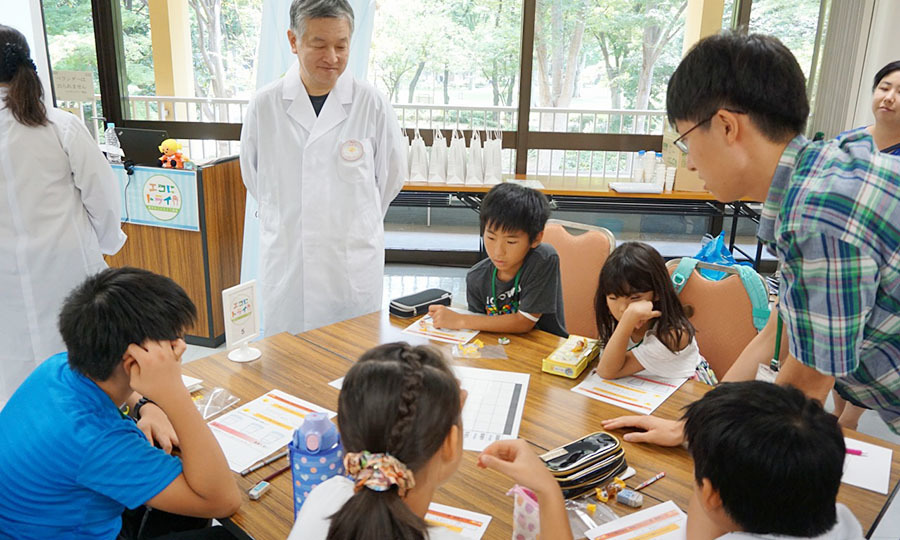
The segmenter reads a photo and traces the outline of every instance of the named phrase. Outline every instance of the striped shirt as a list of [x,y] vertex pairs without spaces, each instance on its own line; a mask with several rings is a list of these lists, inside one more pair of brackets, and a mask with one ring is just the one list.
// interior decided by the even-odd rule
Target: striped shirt
[[827,142],[809,142],[801,135],[792,140],[781,157],[763,208],[757,235],[779,259],[783,278],[779,293],[779,310],[790,335],[790,352],[804,364],[836,378],[836,384],[854,401],[877,411],[893,430],[900,434],[900,158],[877,152],[872,138],[862,131]]

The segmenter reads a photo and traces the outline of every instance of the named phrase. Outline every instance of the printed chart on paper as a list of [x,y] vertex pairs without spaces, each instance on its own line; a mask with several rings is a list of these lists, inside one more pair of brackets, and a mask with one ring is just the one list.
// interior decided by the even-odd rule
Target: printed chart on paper
[[336,416],[334,412],[286,393],[278,390],[271,390],[262,396],[208,423],[209,427],[219,443],[231,469],[236,472],[240,472],[284,447],[292,439],[293,431],[301,425],[306,415],[313,412],[323,412],[328,414],[329,418]]
[[425,516],[426,523],[431,527],[441,527],[456,533],[459,537],[472,540],[478,540],[482,538],[491,520],[491,516],[435,503],[431,503]]
[[681,386],[688,379],[684,378],[666,378],[650,375],[643,371],[634,375],[612,380],[604,379],[595,373],[591,374],[571,390],[588,397],[614,405],[642,414],[650,414]]
[[460,380],[461,388],[469,393],[462,413],[463,417],[464,439],[463,446],[465,450],[480,451],[493,442],[499,440],[516,438],[520,427],[529,379],[529,374],[467,367],[455,366],[454,371]]
[[686,540],[686,516],[671,500],[602,525],[585,533],[590,540]]

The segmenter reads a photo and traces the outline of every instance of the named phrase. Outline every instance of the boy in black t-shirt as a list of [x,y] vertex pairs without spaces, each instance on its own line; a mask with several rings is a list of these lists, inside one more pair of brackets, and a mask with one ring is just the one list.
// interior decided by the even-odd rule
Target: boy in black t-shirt
[[467,290],[468,310],[479,315],[457,313],[444,306],[431,306],[430,313],[436,327],[455,329],[463,328],[501,333],[524,333],[536,328],[564,337],[568,336],[565,326],[558,254],[552,246],[541,243],[544,227],[550,215],[549,203],[544,195],[537,191],[514,183],[503,183],[492,188],[483,201],[480,214],[481,232],[488,257],[472,267],[467,274]]

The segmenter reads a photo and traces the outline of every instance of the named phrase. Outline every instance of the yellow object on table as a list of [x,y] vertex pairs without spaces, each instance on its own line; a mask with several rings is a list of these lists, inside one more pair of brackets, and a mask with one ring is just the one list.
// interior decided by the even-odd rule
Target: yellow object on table
[[599,355],[599,340],[571,334],[564,343],[542,360],[542,371],[570,378],[577,378],[591,361]]

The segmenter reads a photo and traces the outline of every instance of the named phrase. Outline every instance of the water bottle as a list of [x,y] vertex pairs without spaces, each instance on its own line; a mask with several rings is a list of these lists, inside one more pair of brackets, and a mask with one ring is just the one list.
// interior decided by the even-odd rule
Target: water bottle
[[656,185],[664,186],[666,177],[666,167],[663,161],[663,156],[661,152],[656,152],[655,157],[655,174],[653,180]]
[[[115,131],[115,123],[108,123],[108,126],[105,132],[106,145],[110,148],[121,149],[117,135]],[[121,155],[110,152],[107,154],[109,162],[115,164],[122,163]]]
[[633,182],[643,182],[644,172],[645,151],[641,149],[634,158],[632,171],[633,175]]
[[310,492],[319,484],[334,476],[344,474],[343,459],[344,454],[337,429],[325,413],[310,413],[304,419],[304,423],[293,433],[293,440],[288,444],[292,477],[294,508],[294,516],[298,513]]
[[653,182],[654,178],[656,163],[656,153],[653,151],[646,151],[644,157],[643,170],[644,182]]

